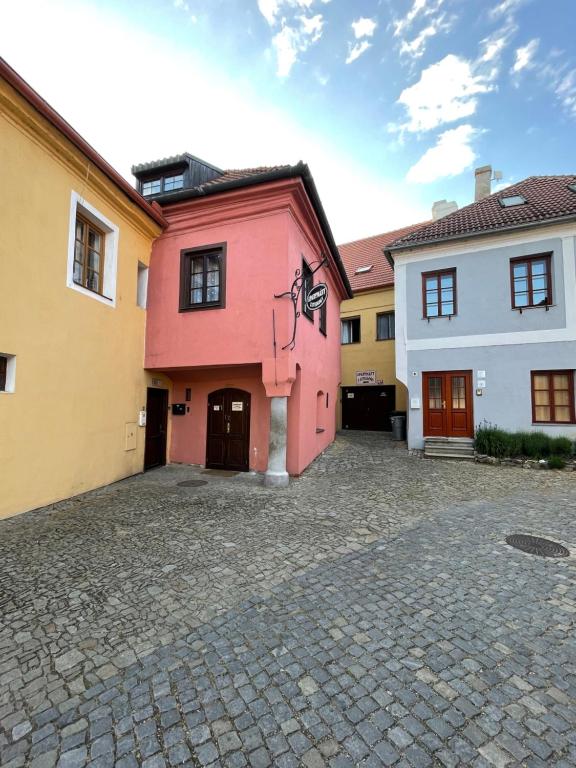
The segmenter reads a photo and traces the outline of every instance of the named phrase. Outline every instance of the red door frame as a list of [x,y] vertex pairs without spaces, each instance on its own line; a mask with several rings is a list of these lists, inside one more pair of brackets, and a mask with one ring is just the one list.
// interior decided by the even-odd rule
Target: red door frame
[[[474,434],[472,387],[472,371],[459,370],[455,371],[443,371],[423,372],[422,392],[424,417],[423,422],[424,437],[465,437],[472,438]],[[437,408],[430,408],[430,379],[440,380],[440,398],[435,398],[441,402]],[[464,408],[455,407],[455,397],[457,393],[453,389],[456,378],[464,378]]]

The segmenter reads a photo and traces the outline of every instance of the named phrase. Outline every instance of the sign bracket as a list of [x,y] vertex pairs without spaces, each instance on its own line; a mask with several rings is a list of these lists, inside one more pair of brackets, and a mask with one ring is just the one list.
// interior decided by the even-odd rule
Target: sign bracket
[[[280,298],[287,297],[291,300],[294,314],[293,321],[293,328],[291,340],[280,349],[284,350],[289,349],[290,351],[294,349],[296,341],[297,321],[301,314],[298,308],[298,304],[301,292],[306,280],[300,268],[295,270],[295,276],[290,290],[278,294],[274,294],[274,298]],[[320,262],[312,262],[312,264],[319,264],[306,277],[311,277],[327,263],[327,257],[324,256]]]

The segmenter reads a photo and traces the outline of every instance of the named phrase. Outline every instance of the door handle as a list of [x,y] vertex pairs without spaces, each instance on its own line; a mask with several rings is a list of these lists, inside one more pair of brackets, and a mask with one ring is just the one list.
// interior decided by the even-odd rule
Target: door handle
[[227,434],[230,434],[230,422],[228,421],[227,420],[226,427]]
[[446,401],[444,400],[443,399],[442,404],[443,409],[446,409]]

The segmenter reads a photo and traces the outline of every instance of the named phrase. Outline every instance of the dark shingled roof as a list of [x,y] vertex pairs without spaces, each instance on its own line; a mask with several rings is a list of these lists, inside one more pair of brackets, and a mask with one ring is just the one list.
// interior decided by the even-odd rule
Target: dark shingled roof
[[[511,229],[576,217],[576,191],[571,190],[569,185],[576,184],[576,175],[561,175],[557,176],[532,176],[457,211],[441,219],[397,239],[387,249],[393,251],[414,246]],[[510,207],[503,207],[498,200],[515,195],[521,195],[526,199],[526,203]]]
[[[414,224],[385,233],[339,245],[338,248],[352,288],[354,292],[389,286],[394,284],[394,271],[384,257],[384,250],[394,241],[411,233],[420,227],[426,226],[428,222]],[[356,274],[357,268],[371,266],[370,271]]]
[[248,179],[254,179],[262,175],[266,175],[278,171],[289,169],[291,165],[280,165],[278,166],[263,166],[254,168],[238,169],[231,169],[223,171],[221,175],[209,181],[203,183],[200,187],[204,188],[209,186],[212,187],[230,182]]

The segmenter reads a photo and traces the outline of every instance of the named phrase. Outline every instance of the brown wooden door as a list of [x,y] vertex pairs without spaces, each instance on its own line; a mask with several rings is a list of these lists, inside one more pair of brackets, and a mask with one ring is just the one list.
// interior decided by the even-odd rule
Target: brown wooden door
[[223,389],[211,393],[208,397],[208,409],[206,463],[207,468],[241,471],[248,471],[249,465],[250,404],[251,398],[250,393],[237,389]]
[[168,406],[168,390],[148,388],[147,393],[145,448],[144,465],[144,470],[165,465],[166,461],[167,418]]
[[472,375],[470,371],[450,371],[446,372],[423,372],[424,436],[461,437],[473,437],[472,380]]

